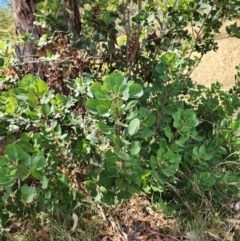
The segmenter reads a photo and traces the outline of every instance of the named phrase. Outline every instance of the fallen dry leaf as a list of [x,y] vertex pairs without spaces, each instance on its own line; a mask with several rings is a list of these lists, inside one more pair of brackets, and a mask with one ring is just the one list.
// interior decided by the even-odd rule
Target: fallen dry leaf
[[144,241],[148,239],[148,237],[152,235],[152,233],[149,233],[142,235],[137,238],[141,241]]
[[31,222],[28,220],[26,220],[22,222],[22,226],[21,230],[24,231],[29,231],[31,228]]
[[45,227],[41,229],[35,233],[34,237],[37,239],[38,239],[46,241],[51,241],[49,235],[47,233],[47,227]]
[[85,223],[88,224],[92,223],[92,220],[87,219],[85,218],[80,219]]
[[198,238],[195,232],[194,231],[190,231],[185,235],[187,236],[183,236],[186,238],[190,241],[197,241],[198,239]]
[[235,210],[238,211],[240,210],[240,202],[237,202],[235,205]]
[[240,220],[236,219],[227,219],[225,220],[235,225],[238,224],[240,224]]
[[229,206],[232,208],[236,210],[237,211],[239,211],[240,209],[240,202],[236,202],[238,203],[233,203]]
[[73,212],[72,217],[74,221],[73,226],[70,231],[74,231],[76,229],[78,222],[78,216],[74,213]]
[[207,231],[203,232],[207,234],[216,241],[221,241],[222,239],[217,235],[212,233],[212,232]]
[[229,223],[233,224],[234,228],[238,230],[240,230],[240,220],[236,219],[226,219],[226,221],[231,222]]

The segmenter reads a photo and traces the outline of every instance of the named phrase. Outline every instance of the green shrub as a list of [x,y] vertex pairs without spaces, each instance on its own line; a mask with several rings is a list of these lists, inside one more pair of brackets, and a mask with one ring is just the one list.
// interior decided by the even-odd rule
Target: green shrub
[[[82,37],[70,32],[64,36],[67,23],[57,11],[58,1],[49,6],[45,0],[43,4],[38,6],[37,23],[48,27],[46,35],[37,43],[39,50],[43,47],[55,46],[63,35],[67,51],[62,53],[60,61],[57,48],[40,59],[45,67],[57,74],[68,90],[67,95],[51,90],[47,84],[49,80],[44,81],[30,74],[21,77],[6,74],[6,70],[10,69],[15,73],[21,72],[21,63],[16,64],[12,59],[13,52],[9,44],[0,43],[0,136],[6,147],[0,158],[0,201],[2,227],[13,216],[57,209],[65,210],[70,207],[75,207],[84,195],[90,195],[97,201],[102,201],[110,205],[119,203],[135,194],[143,191],[153,196],[154,201],[178,211],[183,206],[190,208],[211,205],[215,208],[223,206],[231,200],[239,197],[239,141],[240,120],[235,116],[240,106],[239,95],[240,87],[239,83],[229,92],[222,91],[220,84],[214,84],[209,88],[194,84],[189,76],[202,58],[192,58],[192,53],[196,52],[202,56],[212,50],[218,49],[213,32],[218,32],[225,18],[231,18],[237,11],[231,0],[225,11],[221,3],[209,2],[213,9],[208,14],[199,12],[200,5],[190,1],[178,7],[170,3],[169,8],[164,8],[161,20],[156,22],[157,6],[148,4],[125,19],[128,7],[121,2],[109,10],[106,4],[102,6],[97,4],[83,13]],[[116,24],[126,30],[122,43],[118,45],[116,37],[118,32]],[[239,37],[239,29],[235,24],[229,27],[229,35]],[[198,29],[198,33],[191,33],[184,29],[191,21]],[[82,69],[82,76],[72,76],[71,71]],[[98,21],[93,22],[94,10],[100,10]],[[61,1],[59,11],[69,11]],[[75,56],[66,56],[69,52]]]

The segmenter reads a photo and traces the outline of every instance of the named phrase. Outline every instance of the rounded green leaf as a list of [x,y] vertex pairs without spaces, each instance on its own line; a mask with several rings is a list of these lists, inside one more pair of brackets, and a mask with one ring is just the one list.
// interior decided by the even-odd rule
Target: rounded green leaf
[[6,112],[12,114],[10,113],[14,113],[16,109],[18,103],[16,99],[12,97],[8,97],[7,100],[8,102],[6,106]]
[[100,100],[107,100],[108,99],[106,94],[102,93],[103,92],[96,91],[95,93],[95,97]]
[[138,115],[138,111],[136,110],[135,110],[131,112],[127,115],[126,119],[129,120],[133,119],[134,118]]
[[96,82],[92,84],[90,88],[91,93],[95,94],[96,90],[97,91],[101,92],[101,87],[102,85],[100,83]]
[[206,191],[209,191],[212,187],[213,186],[214,186],[216,182],[216,178],[215,180],[214,176],[210,175],[212,174],[208,172],[203,172],[199,174],[198,179],[202,189]]
[[128,89],[128,85],[124,84],[120,86],[119,91],[121,93],[122,93]]
[[101,122],[98,122],[98,126],[101,131],[105,134],[111,134],[111,129],[108,125],[103,122],[99,121]]
[[51,110],[49,105],[44,103],[43,105],[42,103],[42,110],[45,117],[46,117],[50,114]]
[[0,168],[0,185],[5,186],[13,183],[16,182],[17,176],[16,178],[16,174],[17,170],[15,169],[11,171],[10,170],[9,168]]
[[34,85],[35,79],[34,75],[30,74],[29,75],[25,75],[22,79],[22,80],[18,82],[18,86],[21,87],[27,87],[32,86],[33,83]]
[[175,53],[167,53],[161,56],[161,62],[166,65],[168,65],[175,59],[176,55]]
[[118,85],[114,85],[113,88],[113,92],[114,94],[118,94],[119,92],[119,86]]
[[4,58],[0,57],[0,67],[4,66],[5,60],[4,62]]
[[30,187],[26,185],[23,185],[21,188],[21,193],[22,193],[21,197],[24,202],[26,203],[30,203],[32,202],[34,197],[37,195],[36,188],[34,187]]
[[20,160],[21,159],[21,155],[23,152],[22,148],[19,145],[15,144],[13,145],[7,145],[7,147],[5,149],[5,153],[12,162],[16,162]]
[[150,161],[150,167],[154,170],[157,166],[158,165],[157,158],[155,156],[151,156]]
[[138,101],[139,100],[133,100],[129,102],[128,102],[127,106],[124,108],[127,110],[131,109],[135,107]]
[[117,162],[111,159],[112,160],[108,160],[108,158],[105,162],[105,166],[108,171],[113,174],[116,174],[118,172],[119,166],[116,164]]
[[28,93],[25,89],[21,88],[17,88],[13,90],[14,96],[16,98],[19,100],[23,100],[24,101],[28,99],[27,93]]
[[93,112],[91,113],[97,114],[97,108],[96,108],[98,104],[98,101],[93,99],[88,99],[86,103],[86,105],[90,112]]
[[122,151],[121,151],[119,147],[115,146],[113,149],[115,154],[119,157],[124,160],[129,160],[129,155],[126,153]]
[[33,170],[35,171],[31,172],[31,175],[34,179],[38,180],[42,180],[43,176],[43,171]]
[[24,165],[19,165],[21,164],[17,165],[16,170],[17,170],[15,174],[16,177],[21,180],[25,180],[30,174],[30,172],[28,168]]
[[115,184],[118,189],[119,187],[119,190],[124,191],[128,188],[129,184],[129,183],[122,178],[118,178],[115,180]]
[[36,88],[36,93],[40,96],[42,96],[48,92],[48,87],[45,81],[41,80],[38,80],[36,83],[35,90]]
[[153,126],[151,125],[155,124],[156,120],[156,116],[154,115],[150,115],[152,114],[148,115],[147,115],[146,119],[142,122],[148,127]]
[[176,144],[182,147],[184,147],[184,145],[187,140],[188,139],[184,136],[182,136],[177,140],[175,142]]
[[32,156],[31,168],[32,172],[34,170],[40,170],[44,167],[46,163],[46,159],[44,155],[42,154],[44,153],[38,153]]
[[141,86],[138,84],[133,84],[129,86],[129,97],[132,98],[139,98],[143,95],[143,91]]
[[45,175],[44,175],[42,179],[42,187],[43,189],[47,189],[49,180],[48,179]]
[[118,118],[117,117],[122,115],[124,111],[121,107],[118,106],[122,103],[120,103],[112,102],[110,106],[111,113],[114,117]]
[[100,104],[99,106],[98,104],[96,108],[98,113],[102,116],[108,113],[109,109],[107,106]]
[[113,87],[116,85],[120,86],[124,84],[126,84],[126,79],[122,74],[118,73],[113,73],[111,74],[105,78],[104,82],[110,86],[110,87],[113,91]]
[[35,94],[31,93],[29,93],[28,96],[28,103],[31,107],[35,109],[38,105],[39,103],[38,99]]
[[165,136],[168,138],[169,142],[173,139],[174,136],[170,127],[168,126],[167,125],[164,129]]
[[135,141],[131,144],[130,151],[131,155],[136,155],[140,152],[141,148],[141,143],[139,141]]
[[66,104],[67,100],[68,99],[64,96],[62,94],[61,96],[58,92],[55,97],[56,100],[58,105]]
[[130,135],[134,135],[139,130],[140,124],[140,120],[137,118],[133,119],[129,124],[128,128],[128,132]]

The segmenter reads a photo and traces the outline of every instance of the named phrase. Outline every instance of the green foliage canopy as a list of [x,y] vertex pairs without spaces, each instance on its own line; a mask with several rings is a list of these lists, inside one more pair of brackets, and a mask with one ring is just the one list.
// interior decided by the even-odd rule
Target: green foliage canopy
[[[36,24],[47,27],[46,32],[36,43],[38,50],[50,47],[40,60],[50,71],[44,80],[30,74],[18,79],[4,74],[6,69],[11,66],[16,72],[21,68],[21,64],[9,61],[12,56],[9,45],[0,42],[1,91],[0,96],[0,137],[9,143],[0,159],[0,190],[2,214],[1,218],[3,225],[11,214],[34,209],[38,212],[59,208],[64,210],[70,206],[74,207],[81,198],[81,191],[79,183],[83,183],[92,197],[97,201],[103,201],[108,204],[117,204],[136,193],[143,191],[151,195],[156,202],[166,201],[175,211],[187,204],[193,207],[202,204],[202,196],[213,205],[220,206],[239,195],[239,141],[240,122],[236,112],[240,106],[239,95],[239,71],[236,75],[236,86],[227,92],[221,90],[221,86],[217,82],[209,88],[194,84],[189,76],[201,59],[203,55],[212,50],[217,51],[218,47],[213,34],[218,32],[224,20],[235,17],[240,5],[240,1],[204,1],[206,9],[202,11],[202,5],[195,1],[162,2],[158,5],[155,1],[132,3],[126,2],[113,3],[110,10],[105,1],[81,1],[79,5],[82,9],[82,28],[80,37],[76,32],[66,33],[65,25],[61,13],[70,11],[60,1],[42,1],[36,16]],[[239,27],[234,24],[226,28],[231,37],[239,37]],[[57,79],[56,84],[62,84],[69,91],[59,94],[50,84]],[[70,75],[76,68],[81,69],[83,73],[79,76]],[[193,53],[198,53],[201,57],[193,57]],[[190,25],[192,31],[185,29]],[[50,73],[62,73],[56,75]]]

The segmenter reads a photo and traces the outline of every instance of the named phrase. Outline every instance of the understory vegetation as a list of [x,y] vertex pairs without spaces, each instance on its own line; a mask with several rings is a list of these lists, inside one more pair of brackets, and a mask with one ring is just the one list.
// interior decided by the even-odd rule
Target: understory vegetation
[[[239,230],[240,142],[240,67],[236,66],[235,78],[236,84],[228,91],[223,91],[219,82],[208,87],[194,83],[190,77],[204,55],[213,50],[218,51],[218,45],[214,38],[225,21],[239,18],[240,0],[124,1],[100,0],[94,1],[78,0],[81,22],[81,31],[69,30],[65,13],[72,15],[64,1],[54,0],[44,0],[37,4],[34,24],[44,29],[42,36],[37,40],[29,33],[9,39],[8,35],[3,37],[9,41],[0,41],[0,207],[0,240],[21,240],[19,233],[26,229],[24,240],[125,240],[145,240],[160,237],[154,240],[180,240],[180,233],[189,231],[187,240],[240,240]],[[163,214],[171,220],[177,217],[177,223],[166,229],[172,236],[157,236],[159,229],[150,234],[140,225],[129,223],[129,217],[123,218],[127,209],[134,216],[142,212],[148,217],[149,227],[152,220],[157,222]],[[32,44],[40,56],[32,62],[22,63],[16,54],[15,45]],[[240,38],[240,27],[235,23],[226,28],[229,37]],[[127,221],[132,228],[132,234],[126,222],[121,230],[116,220]],[[32,71],[31,64],[37,67],[37,72]],[[216,227],[215,233],[206,230]],[[62,232],[64,226],[69,232]]]

